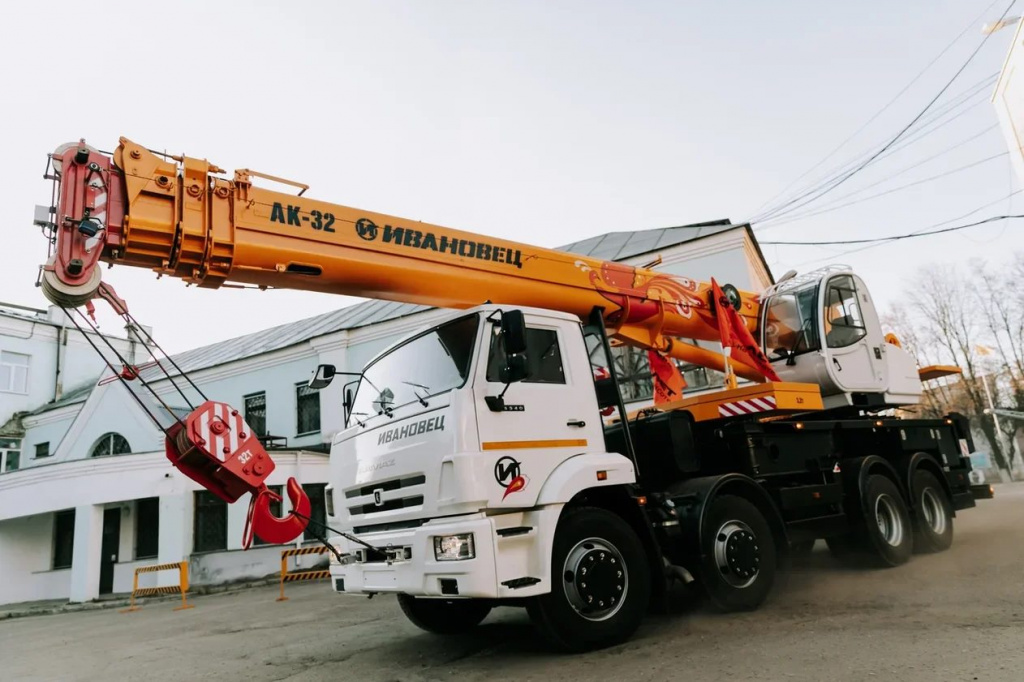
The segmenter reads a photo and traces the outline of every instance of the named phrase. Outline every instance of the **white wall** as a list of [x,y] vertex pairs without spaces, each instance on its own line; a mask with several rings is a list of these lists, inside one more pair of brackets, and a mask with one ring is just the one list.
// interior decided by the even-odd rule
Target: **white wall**
[[[4,308],[0,303],[0,350],[18,353],[30,356],[28,391],[24,393],[0,392],[0,424],[6,422],[15,412],[32,410],[56,398],[59,388],[61,394],[95,379],[105,366],[104,361],[77,330],[63,326],[66,322],[64,313],[58,309],[31,312]],[[127,356],[133,352],[146,353],[145,349],[137,344],[132,344],[125,338],[108,337],[121,354]],[[60,373],[58,377],[58,350]],[[105,355],[114,356],[108,350]]]
[[69,593],[71,569],[51,570],[52,560],[53,514],[45,513],[0,522],[0,595],[0,603],[9,603],[50,599],[66,599]]

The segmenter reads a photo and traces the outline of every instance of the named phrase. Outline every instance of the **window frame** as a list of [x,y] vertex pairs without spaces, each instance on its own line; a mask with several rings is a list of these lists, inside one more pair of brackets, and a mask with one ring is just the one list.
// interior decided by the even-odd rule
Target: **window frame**
[[[34,445],[35,453],[33,459],[41,459],[51,457],[53,453],[49,450],[50,442],[45,440],[44,442],[36,443]],[[45,454],[40,454],[40,447],[43,446]]]
[[[73,568],[74,554],[74,541],[76,517],[76,509],[66,509],[53,512],[52,552],[51,561],[51,570],[67,570]],[[58,564],[58,559],[61,553],[61,546],[60,539],[58,535],[61,530],[61,525],[59,520],[63,518],[70,518],[70,545],[67,551],[67,564]]]
[[[321,432],[321,428],[322,406],[320,402],[320,391],[317,389],[312,389],[308,386],[308,382],[297,382],[295,385],[295,397],[296,437],[308,436],[317,434]],[[311,430],[301,430],[300,402],[303,398],[308,399],[315,397],[317,415],[316,424],[316,428]],[[304,396],[299,394],[302,390],[310,391]]]
[[[0,351],[0,369],[7,368],[10,372],[7,386],[0,386],[0,393],[6,393],[18,395],[28,395],[31,383],[29,379],[31,364],[31,354],[21,353],[13,351]],[[23,382],[24,386],[23,390],[16,390],[14,383],[16,369],[24,369]],[[18,364],[11,361],[5,361],[4,356],[16,356],[25,358],[25,364]]]
[[[227,551],[228,547],[228,504],[208,490],[201,490],[193,492],[193,538],[192,545],[193,553],[207,553]],[[201,506],[211,509],[215,507],[223,510],[224,519],[223,526],[223,546],[199,548],[200,535],[199,530]],[[203,505],[199,505],[201,500],[205,501]]]
[[[22,443],[21,439],[4,437],[0,441],[8,444],[0,444],[0,473],[19,470],[20,466],[21,452]],[[13,468],[10,467],[11,455],[14,455],[15,465]]]
[[[246,424],[252,429],[254,434],[260,439],[269,435],[268,418],[268,403],[266,390],[264,390],[242,395],[243,413],[243,418]],[[249,399],[260,397],[261,395],[263,399],[263,427],[262,432],[254,426],[249,417],[249,408],[248,403]]]
[[[847,348],[858,343],[867,336],[867,329],[856,283],[851,275],[839,275],[827,280],[824,305],[822,309],[822,324],[825,340],[825,347],[832,349],[838,349]],[[838,326],[841,328],[860,332],[856,337],[843,343],[834,345],[830,338],[831,331],[837,328],[833,320],[829,316],[833,308],[833,293],[838,294],[837,306],[838,304],[840,312],[846,313],[840,317],[849,318],[848,302],[852,301],[855,308],[856,316],[861,324],[846,324]],[[841,286],[842,281],[848,282],[850,286]],[[827,324],[830,330],[824,329]],[[851,296],[845,296],[847,292]]]
[[[148,497],[135,500],[134,554],[134,560],[158,558],[159,554],[160,506],[159,497]],[[150,501],[155,501],[155,519],[156,523],[155,532],[156,538],[154,550],[152,554],[146,553],[144,554],[139,551],[140,544],[139,540],[140,534],[140,530],[146,530],[141,528],[140,522],[143,517],[140,508],[140,503],[150,503]]]
[[[552,386],[566,386],[570,384],[564,352],[562,354],[563,340],[559,328],[541,325],[526,325],[528,365],[530,355],[530,336],[531,332],[549,333],[554,335],[555,346],[558,356],[561,381],[545,381],[532,378],[528,376],[518,383]],[[487,383],[504,385],[500,379],[492,375],[492,361],[498,361],[506,356],[500,344],[501,335],[495,331],[501,327],[497,322],[491,321],[492,326],[489,343],[486,349],[481,348],[481,352],[485,353],[484,372],[484,378]],[[495,347],[499,350],[499,354],[494,353]],[[495,369],[496,374],[500,369]]]
[[[98,439],[94,443],[89,452],[88,458],[113,456],[132,453],[130,442],[120,433],[111,431],[105,433]],[[120,452],[114,452],[114,447],[115,437],[121,439],[127,447],[127,450]],[[97,448],[102,445],[107,440],[107,451],[103,453],[97,453]]]

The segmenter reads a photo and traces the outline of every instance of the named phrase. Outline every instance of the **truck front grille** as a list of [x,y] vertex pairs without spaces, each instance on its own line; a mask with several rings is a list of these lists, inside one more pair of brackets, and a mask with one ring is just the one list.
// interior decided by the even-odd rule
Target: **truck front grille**
[[384,500],[379,505],[374,502],[349,507],[349,513],[352,515],[361,515],[423,505],[424,497],[421,495],[407,497],[394,499]]

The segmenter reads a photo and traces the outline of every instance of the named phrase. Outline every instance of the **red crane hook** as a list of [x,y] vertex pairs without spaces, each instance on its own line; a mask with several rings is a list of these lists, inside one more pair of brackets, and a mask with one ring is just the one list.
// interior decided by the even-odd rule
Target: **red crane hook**
[[[248,548],[253,533],[264,541],[273,544],[282,544],[294,540],[306,529],[311,511],[310,499],[294,477],[290,477],[287,482],[287,492],[293,510],[282,518],[276,517],[270,510],[271,500],[282,501],[280,496],[263,486],[255,493],[250,508],[243,540],[243,547]],[[251,533],[249,528],[251,522]]]

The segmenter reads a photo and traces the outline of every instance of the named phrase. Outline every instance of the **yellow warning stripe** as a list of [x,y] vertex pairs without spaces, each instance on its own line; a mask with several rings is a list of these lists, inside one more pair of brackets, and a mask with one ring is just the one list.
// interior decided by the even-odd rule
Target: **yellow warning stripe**
[[163,587],[140,588],[133,593],[137,596],[142,596],[154,594],[165,594],[178,593],[181,591],[179,586],[167,586]]
[[283,576],[284,582],[320,579],[328,578],[330,574],[328,570],[323,570],[319,571],[311,571],[296,573],[290,573]]
[[140,567],[135,570],[139,573],[154,572],[173,569],[180,569],[183,562],[179,562],[175,563],[171,563],[156,565]]
[[586,447],[588,442],[586,439],[566,439],[562,440],[543,440],[482,442],[482,450],[528,449],[533,448],[585,447]]
[[316,547],[301,548],[297,549],[283,550],[281,554],[282,558],[299,555],[316,554],[322,554],[327,552],[328,548],[325,546],[314,546]]

